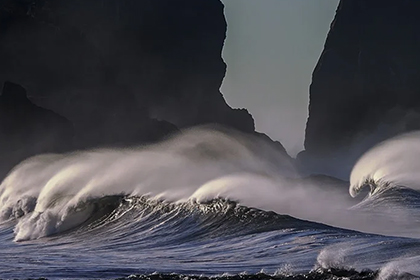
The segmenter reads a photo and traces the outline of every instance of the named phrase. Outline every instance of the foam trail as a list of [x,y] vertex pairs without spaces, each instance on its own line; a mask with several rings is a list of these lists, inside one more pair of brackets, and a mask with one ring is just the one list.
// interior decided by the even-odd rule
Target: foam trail
[[350,179],[350,193],[354,198],[365,186],[370,186],[373,191],[381,187],[400,185],[409,187],[416,190],[420,190],[420,132],[411,132],[388,140],[376,146],[362,156],[356,164],[352,171]]

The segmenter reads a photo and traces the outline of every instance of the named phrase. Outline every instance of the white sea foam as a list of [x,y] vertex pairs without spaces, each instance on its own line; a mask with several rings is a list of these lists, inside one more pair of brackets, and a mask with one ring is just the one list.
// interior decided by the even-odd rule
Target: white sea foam
[[166,142],[153,146],[129,149],[87,151],[64,155],[44,155],[31,158],[16,167],[0,186],[0,212],[3,219],[22,216],[15,229],[17,240],[33,239],[49,235],[69,228],[86,219],[90,215],[91,209],[76,210],[88,199],[118,194],[138,196],[146,195],[171,201],[185,201],[191,199],[200,201],[217,197],[223,197],[238,200],[248,206],[290,214],[305,218],[315,218],[325,212],[328,204],[319,202],[328,194],[303,186],[298,186],[288,183],[285,178],[296,177],[291,161],[284,154],[261,140],[237,134],[228,135],[218,130],[194,129]]
[[357,195],[363,187],[371,186],[373,191],[379,188],[398,185],[409,187],[420,191],[420,132],[412,132],[388,140],[376,146],[362,156],[356,164],[352,171],[350,179],[350,193],[353,197]]
[[127,149],[108,149],[80,152],[63,155],[41,155],[25,161],[16,167],[0,186],[0,212],[2,219],[19,218],[15,231],[17,241],[40,238],[74,227],[88,219],[94,209],[85,206],[87,200],[115,195],[136,196],[145,196],[175,202],[184,202],[188,200],[203,201],[220,197],[238,201],[244,205],[332,225],[371,232],[388,233],[390,225],[377,219],[361,219],[346,209],[350,206],[346,196],[339,192],[334,192],[322,185],[315,185],[289,179],[297,176],[290,159],[269,143],[253,137],[231,132],[228,134],[220,130],[197,128],[185,132],[165,142],[156,145]]
[[384,280],[403,279],[412,280],[416,279],[420,279],[420,259],[419,255],[414,257],[403,257],[392,261],[388,263],[381,268],[377,277],[377,280]]

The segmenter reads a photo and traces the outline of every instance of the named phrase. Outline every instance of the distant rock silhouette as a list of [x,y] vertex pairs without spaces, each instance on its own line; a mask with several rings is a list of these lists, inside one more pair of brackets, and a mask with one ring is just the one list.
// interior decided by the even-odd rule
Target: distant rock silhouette
[[420,8],[420,1],[414,0],[399,1],[395,0],[341,0],[327,39],[324,50],[314,72],[310,93],[309,117],[306,130],[305,151],[299,158],[315,172],[335,174],[337,170],[347,169],[342,175],[346,177],[357,158],[373,145],[385,139],[400,133],[420,128],[420,19],[418,15]]
[[1,156],[0,167],[0,177],[2,177],[15,165],[24,159],[37,154],[65,152],[72,148],[73,129],[72,125],[68,120],[52,111],[44,109],[33,104],[27,97],[25,89],[19,85],[9,82],[5,82],[3,88],[2,93],[0,96],[0,152]]
[[246,109],[232,109],[225,101],[219,89],[226,72],[226,66],[221,55],[227,27],[224,15],[224,7],[220,0],[141,0],[135,1],[105,0],[45,0],[23,1],[8,0],[0,2],[0,82],[10,78],[28,86],[33,101],[38,105],[55,111],[72,121],[76,132],[75,143],[77,148],[133,145],[157,140],[178,129],[210,123],[225,125],[246,133],[254,133],[254,120]]
[[[222,49],[226,35],[226,23],[223,11],[224,7],[220,0],[141,0],[137,1],[103,0],[84,1],[80,0],[2,1],[0,5],[0,62],[0,80],[12,79],[27,85],[33,99],[37,104],[58,112],[74,122],[76,127],[85,126],[107,129],[109,119],[98,121],[102,115],[112,115],[116,117],[129,113],[140,118],[146,117],[168,121],[180,128],[207,123],[219,123],[247,132],[254,132],[254,122],[247,110],[234,110],[228,106],[219,90],[226,71],[226,66],[221,56]],[[130,102],[130,107],[119,106]]]

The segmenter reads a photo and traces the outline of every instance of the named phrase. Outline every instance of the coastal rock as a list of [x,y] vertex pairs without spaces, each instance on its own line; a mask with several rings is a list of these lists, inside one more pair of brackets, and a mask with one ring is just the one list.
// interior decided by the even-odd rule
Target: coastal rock
[[307,123],[305,145],[306,151],[299,156],[300,161],[315,173],[326,173],[335,175],[336,169],[347,169],[342,175],[346,177],[354,162],[368,149],[379,142],[400,133],[420,128],[420,46],[420,20],[418,16],[420,9],[420,2],[413,0],[396,1],[392,0],[341,0],[321,57],[314,71],[310,92],[309,118]]
[[225,6],[218,0],[163,0],[149,1],[109,0],[75,1],[63,0],[9,1],[0,2],[0,62],[0,81],[13,80],[25,85],[31,93],[31,99],[40,106],[54,110],[71,120],[79,131],[107,130],[117,122],[121,129],[131,129],[124,118],[129,114],[132,121],[148,118],[168,121],[179,128],[209,123],[223,124],[248,133],[254,132],[254,122],[247,110],[235,110],[228,106],[219,90],[226,71],[226,66],[221,56],[227,28],[223,10]]
[[122,147],[140,145],[156,142],[181,129],[207,124],[221,125],[242,132],[259,136],[287,154],[282,145],[255,131],[254,120],[246,109],[233,109],[226,102],[219,90],[226,72],[226,65],[221,56],[226,34],[227,26],[224,14],[224,7],[220,0],[135,0],[45,0],[25,1],[8,0],[0,2],[0,81],[13,80],[25,86],[30,93],[31,102],[54,111],[70,120],[74,125],[73,149],[87,149],[99,147]]
[[0,177],[3,177],[15,165],[24,159],[42,153],[56,153],[68,151],[72,147],[73,129],[72,124],[68,120],[52,111],[41,108],[32,103],[27,97],[25,89],[19,85],[10,82],[6,82],[3,87],[2,93],[0,96],[0,151],[1,155],[0,168]]

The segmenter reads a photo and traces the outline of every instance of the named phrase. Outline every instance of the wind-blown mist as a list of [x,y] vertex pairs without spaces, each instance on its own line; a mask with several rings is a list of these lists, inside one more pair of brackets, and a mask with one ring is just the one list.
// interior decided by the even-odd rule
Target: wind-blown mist
[[215,130],[198,129],[190,131],[164,143],[144,148],[117,150],[101,150],[82,152],[66,155],[44,155],[35,157],[20,164],[4,181],[1,186],[1,215],[4,220],[25,215],[19,222],[16,228],[16,240],[22,240],[42,237],[71,228],[87,219],[94,209],[73,210],[82,208],[83,203],[97,197],[117,195],[144,196],[172,201],[201,200],[205,201],[220,197],[242,201],[248,206],[271,210],[274,206],[277,211],[303,215],[313,213],[310,209],[299,209],[297,201],[305,201],[317,194],[316,189],[305,191],[301,188],[292,188],[287,186],[284,178],[296,176],[291,164],[282,152],[277,151],[257,139],[245,138],[239,134],[234,137]]
[[370,193],[363,201],[353,208],[370,212],[372,216],[378,215],[385,215],[395,222],[391,227],[398,227],[402,231],[406,231],[405,235],[417,236],[415,228],[418,227],[417,223],[420,219],[419,211],[420,207],[420,132],[412,132],[384,141],[371,149],[361,157],[354,167],[351,174],[349,191],[351,196],[355,197],[365,188],[370,188]]
[[0,212],[2,220],[20,218],[15,228],[16,241],[40,238],[71,229],[85,222],[98,210],[95,201],[116,196],[133,197],[144,197],[176,203],[184,203],[188,201],[205,202],[220,198],[235,201],[247,206],[337,226],[381,233],[393,232],[398,234],[398,228],[388,229],[388,220],[384,217],[360,216],[352,211],[347,210],[351,205],[348,200],[349,196],[339,192],[335,192],[321,184],[306,183],[298,179],[289,158],[266,142],[256,138],[232,132],[228,135],[222,130],[198,128],[183,133],[165,142],[151,146],[128,149],[115,149],[87,151],[64,155],[41,155],[25,161],[15,168],[0,186]]
[[[351,199],[347,187],[337,181],[330,185],[322,181],[298,177],[289,158],[270,143],[257,138],[220,128],[201,127],[185,131],[160,144],[124,149],[105,149],[62,154],[40,155],[27,160],[16,166],[0,186],[0,244],[6,264],[0,271],[12,280],[16,272],[6,268],[18,266],[21,275],[33,275],[34,268],[23,263],[14,264],[14,256],[27,254],[29,258],[47,258],[60,250],[59,260],[68,262],[71,269],[62,274],[68,278],[76,272],[88,279],[109,270],[109,278],[138,273],[160,270],[164,259],[163,271],[199,275],[206,273],[240,273],[246,269],[256,273],[266,267],[271,274],[279,267],[293,266],[288,271],[297,272],[310,271],[315,275],[304,279],[406,279],[407,273],[418,275],[418,254],[420,247],[419,240],[405,237],[419,237],[420,205],[420,193],[417,189],[384,183],[360,202]],[[369,184],[376,185],[384,178],[395,180],[395,174],[402,172],[409,177],[416,176],[414,167],[404,173],[405,167],[417,166],[417,150],[409,150],[419,144],[419,134],[412,134],[383,144],[367,153],[355,167],[352,183],[374,178]],[[372,268],[378,270],[364,273],[368,278],[353,278],[319,277],[325,274],[356,275],[352,268],[360,270]],[[55,275],[56,271],[36,265],[37,275]],[[106,269],[100,266],[106,258]],[[381,162],[372,165],[377,157]]]
[[350,192],[352,196],[356,196],[363,187],[369,186],[375,190],[382,187],[403,186],[413,189],[420,190],[420,132],[413,132],[407,134],[401,135],[383,142],[373,148],[359,159],[352,171],[350,181],[351,185]]
[[312,73],[320,54],[336,8],[339,0],[321,0],[317,1],[295,0],[223,0],[228,27],[227,38],[224,49],[223,56],[228,66],[227,74],[222,87],[222,91],[229,104],[234,107],[246,107],[254,117],[257,130],[266,133],[283,144],[290,154],[294,155],[303,149],[304,133],[307,117],[309,89]]

